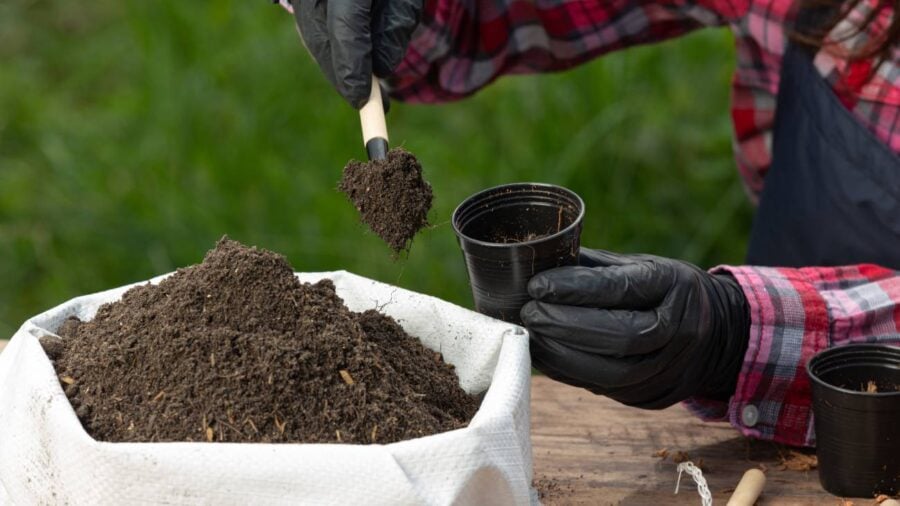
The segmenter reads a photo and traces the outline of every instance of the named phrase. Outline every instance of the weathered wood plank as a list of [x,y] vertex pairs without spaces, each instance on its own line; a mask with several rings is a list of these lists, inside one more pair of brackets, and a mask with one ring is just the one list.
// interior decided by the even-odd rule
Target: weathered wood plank
[[816,471],[803,472],[777,470],[781,448],[775,445],[742,437],[726,423],[702,423],[679,405],[660,411],[649,411],[626,407],[606,398],[541,377],[534,377],[532,384],[532,433],[535,479],[552,483],[554,490],[544,500],[544,504],[699,504],[699,496],[689,475],[682,476],[682,489],[677,496],[673,495],[677,475],[676,465],[670,458],[663,460],[653,455],[664,447],[672,454],[678,451],[687,452],[694,463],[701,461],[716,504],[724,504],[745,470],[763,464],[767,469],[767,485],[759,504],[800,505],[835,504],[838,500],[820,488]]

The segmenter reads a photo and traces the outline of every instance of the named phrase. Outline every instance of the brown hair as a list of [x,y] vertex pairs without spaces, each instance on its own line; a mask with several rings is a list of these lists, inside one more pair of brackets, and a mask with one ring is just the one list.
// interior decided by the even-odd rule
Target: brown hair
[[853,28],[838,34],[835,39],[825,40],[835,26],[862,3],[869,3],[870,0],[801,0],[801,7],[805,10],[809,9],[819,12],[827,13],[814,26],[799,30],[793,34],[794,39],[804,45],[814,48],[828,50],[830,46],[846,41],[862,33],[866,33],[870,26],[886,11],[892,15],[890,25],[884,30],[869,34],[871,38],[864,45],[848,54],[840,55],[852,61],[874,59],[879,63],[886,61],[892,57],[892,51],[900,39],[900,14],[897,13],[899,0],[876,0],[874,6],[857,25],[855,22]]

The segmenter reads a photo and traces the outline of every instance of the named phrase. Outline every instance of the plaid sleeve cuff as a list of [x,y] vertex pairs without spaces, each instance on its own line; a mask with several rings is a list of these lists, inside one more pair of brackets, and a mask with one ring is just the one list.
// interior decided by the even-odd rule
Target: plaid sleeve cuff
[[734,395],[727,403],[695,398],[685,402],[688,408],[703,419],[728,421],[745,435],[797,446],[815,446],[815,436],[812,424],[811,389],[805,365],[814,354],[826,348],[857,342],[900,343],[900,273],[874,265],[862,264],[853,266],[818,268],[718,267],[711,272],[728,272],[739,282],[747,299],[751,316],[748,346]]
[[751,320],[748,345],[735,393],[728,403],[693,398],[686,403],[689,409],[703,419],[728,421],[744,435],[799,446],[814,446],[814,436],[812,432],[810,385],[805,370],[805,364],[815,353],[828,345],[828,316],[824,299],[802,270],[755,267],[719,267],[712,272],[730,272],[742,287],[750,308]]

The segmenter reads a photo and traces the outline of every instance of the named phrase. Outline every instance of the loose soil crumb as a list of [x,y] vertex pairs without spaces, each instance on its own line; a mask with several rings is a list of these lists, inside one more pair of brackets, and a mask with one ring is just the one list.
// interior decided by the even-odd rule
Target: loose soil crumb
[[350,161],[344,169],[339,189],[346,194],[359,212],[362,221],[397,253],[408,248],[410,242],[417,232],[427,225],[427,214],[431,207],[433,196],[431,187],[423,178],[420,164],[412,154],[400,148],[395,148],[388,152],[386,160],[377,160],[368,162]]
[[180,270],[157,285],[146,284],[127,291],[120,301],[102,306],[92,321],[67,320],[57,333],[64,339],[45,342],[45,349],[55,364],[60,382],[86,430],[96,439],[116,442],[195,441],[223,442],[388,443],[464,427],[477,410],[478,400],[462,391],[452,366],[408,334],[389,317],[372,310],[361,313],[351,312],[336,294],[333,282],[301,283],[284,257],[223,238],[201,264]]
[[815,454],[808,454],[793,450],[788,450],[787,454],[779,453],[779,465],[778,469],[781,471],[789,470],[794,471],[801,471],[806,472],[817,468],[817,458]]
[[533,479],[533,486],[536,490],[540,501],[551,504],[575,493],[575,490],[570,480],[565,481],[544,475]]

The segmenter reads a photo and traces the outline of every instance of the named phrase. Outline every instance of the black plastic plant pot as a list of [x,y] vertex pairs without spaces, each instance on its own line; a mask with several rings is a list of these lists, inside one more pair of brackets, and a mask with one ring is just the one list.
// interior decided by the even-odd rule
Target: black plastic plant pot
[[577,264],[584,208],[583,200],[572,191],[555,185],[536,183],[514,183],[487,189],[470,197],[457,207],[452,216],[452,224],[464,256],[476,310],[489,316],[520,325],[519,309],[530,299],[525,288],[533,274],[555,267]]
[[828,349],[817,354],[808,362],[807,369],[812,385],[812,395],[820,482],[826,491],[839,496],[870,498],[877,494],[896,495],[900,490],[900,347],[876,344],[859,344]]

